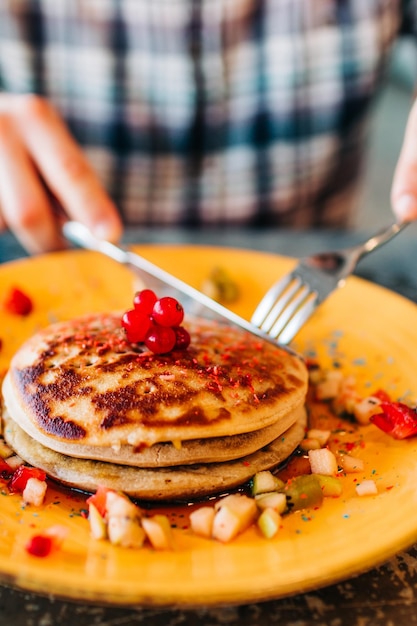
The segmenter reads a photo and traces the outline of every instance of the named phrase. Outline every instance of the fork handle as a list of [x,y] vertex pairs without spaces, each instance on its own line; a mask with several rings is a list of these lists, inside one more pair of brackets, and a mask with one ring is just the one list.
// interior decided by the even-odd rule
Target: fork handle
[[363,244],[360,256],[362,257],[372,251],[376,248],[388,242],[399,233],[407,226],[411,223],[407,221],[399,223],[395,223],[388,227],[383,229],[371,237],[365,242]]

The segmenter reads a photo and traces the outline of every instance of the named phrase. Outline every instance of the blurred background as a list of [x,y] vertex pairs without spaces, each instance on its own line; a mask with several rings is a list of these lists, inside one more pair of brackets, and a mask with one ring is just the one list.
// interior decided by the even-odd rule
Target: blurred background
[[402,143],[406,120],[409,112],[416,84],[417,70],[417,54],[415,41],[410,39],[397,44],[389,71],[389,78],[378,102],[373,120],[370,150],[365,185],[363,191],[362,205],[357,215],[356,223],[358,228],[370,229],[383,227],[392,221],[392,214],[390,206],[390,190],[394,171]]

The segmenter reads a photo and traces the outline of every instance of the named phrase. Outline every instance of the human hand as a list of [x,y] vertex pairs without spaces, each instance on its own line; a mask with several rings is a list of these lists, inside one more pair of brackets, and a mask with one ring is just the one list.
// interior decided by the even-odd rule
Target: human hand
[[411,110],[406,127],[403,143],[394,176],[391,192],[391,202],[394,213],[399,221],[411,221],[417,219],[417,99]]
[[45,100],[38,96],[24,95],[0,94],[0,231],[9,228],[29,252],[36,253],[58,249],[65,246],[60,231],[59,217],[54,209],[57,203],[68,218],[80,221],[90,228],[97,237],[113,240],[118,240],[122,231],[122,224],[116,208],[104,190],[96,174],[55,109]]

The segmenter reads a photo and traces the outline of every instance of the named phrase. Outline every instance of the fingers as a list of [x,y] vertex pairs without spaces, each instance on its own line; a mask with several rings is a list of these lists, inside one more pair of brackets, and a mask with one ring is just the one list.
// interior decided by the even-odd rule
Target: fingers
[[417,219],[417,100],[411,111],[407,124],[403,143],[394,176],[391,194],[391,201],[393,210],[399,221],[411,221]]
[[97,176],[56,111],[44,100],[36,96],[15,96],[4,94],[0,96],[0,230],[6,223],[30,252],[38,252],[55,249],[64,246],[51,199],[53,195],[69,218],[83,222],[99,237],[116,240],[121,236],[122,224],[116,208],[104,190]]
[[55,249],[62,247],[62,241],[59,235],[57,227],[54,222],[49,201],[35,168],[21,142],[20,138],[8,116],[0,113],[0,205],[2,209],[1,219],[3,227],[7,224],[27,250],[32,253]]
[[71,218],[82,221],[100,237],[116,240],[121,236],[121,221],[116,208],[104,190],[97,176],[63,122],[54,109],[44,100],[30,95],[25,100],[21,99],[15,110],[21,134],[44,179],[67,213]]

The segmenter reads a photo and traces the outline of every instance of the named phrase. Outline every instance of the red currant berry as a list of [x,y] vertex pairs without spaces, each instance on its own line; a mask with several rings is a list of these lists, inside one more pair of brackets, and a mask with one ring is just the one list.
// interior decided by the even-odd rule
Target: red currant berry
[[140,310],[145,313],[151,316],[152,310],[154,305],[157,300],[157,296],[152,290],[148,289],[144,289],[135,293],[133,301],[134,308]]
[[137,309],[131,309],[123,314],[121,323],[126,332],[127,339],[131,343],[143,342],[151,324],[150,316]]
[[163,354],[172,351],[176,342],[176,336],[175,332],[172,328],[155,324],[154,324],[148,332],[145,339],[145,344],[148,349],[156,354]]
[[167,327],[179,326],[183,320],[184,316],[184,311],[182,305],[174,298],[167,296],[156,301],[152,311],[152,317],[154,321],[162,326]]
[[178,350],[183,350],[187,349],[190,343],[191,338],[189,332],[185,328],[181,326],[173,327],[176,337],[176,342],[174,348]]

